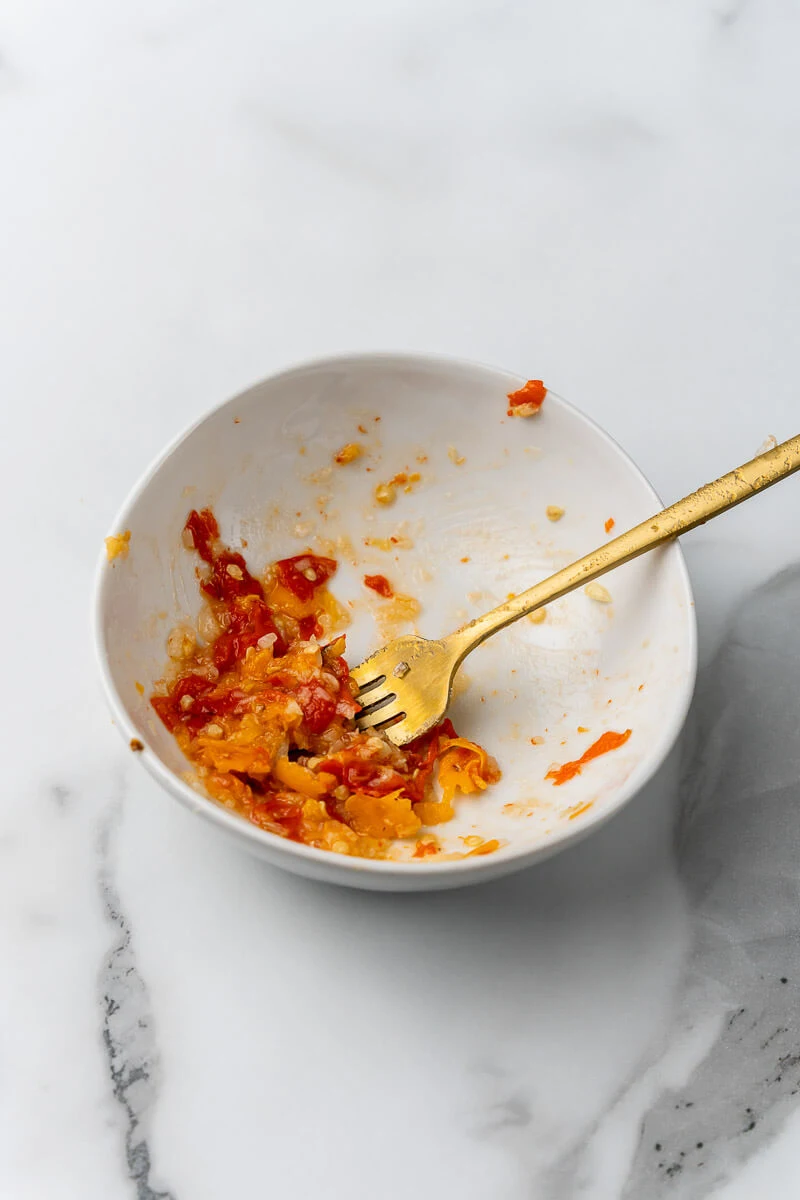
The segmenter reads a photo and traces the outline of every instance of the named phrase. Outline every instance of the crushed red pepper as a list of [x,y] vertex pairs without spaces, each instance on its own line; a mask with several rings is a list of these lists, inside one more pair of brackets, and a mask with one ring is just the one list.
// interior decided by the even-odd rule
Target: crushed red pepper
[[[354,721],[360,707],[344,656],[344,636],[331,636],[336,604],[326,587],[337,568],[337,561],[308,552],[272,563],[262,581],[250,572],[242,555],[222,544],[214,513],[206,509],[188,514],[184,540],[201,558],[200,583],[215,634],[206,641],[188,638],[179,669],[150,702],[197,771],[200,782],[214,799],[268,831],[322,849],[369,857],[387,857],[393,840],[414,837],[425,825],[441,823],[452,818],[455,793],[476,794],[501,777],[496,764],[479,746],[458,737],[449,719],[401,750],[375,729],[360,733]],[[438,766],[441,795],[438,799],[434,775]]]
[[392,598],[394,594],[393,590],[387,578],[381,574],[365,575],[363,581],[366,587],[372,590],[383,598],[388,599]]
[[278,579],[290,592],[303,602],[311,600],[316,590],[327,582],[338,568],[335,560],[308,553],[277,561],[274,565]]
[[517,416],[526,417],[536,415],[541,408],[548,391],[541,380],[528,380],[521,388],[508,394],[509,405],[507,416]]

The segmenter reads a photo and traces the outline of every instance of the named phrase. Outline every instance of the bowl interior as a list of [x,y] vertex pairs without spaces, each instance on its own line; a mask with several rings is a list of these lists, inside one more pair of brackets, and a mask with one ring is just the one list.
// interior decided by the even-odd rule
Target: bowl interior
[[[694,678],[694,613],[682,554],[675,544],[619,569],[603,580],[612,602],[600,603],[579,592],[551,605],[542,624],[525,619],[485,643],[465,663],[451,716],[461,734],[480,741],[499,760],[504,779],[479,799],[462,799],[456,821],[437,829],[447,849],[464,850],[464,837],[497,837],[504,845],[495,855],[452,864],[364,863],[286,843],[225,812],[183,782],[187,764],[147,702],[164,669],[166,635],[175,623],[194,620],[200,604],[193,555],[182,548],[181,529],[191,507],[213,506],[225,541],[244,550],[251,570],[310,547],[340,559],[332,590],[349,609],[348,656],[353,663],[385,641],[384,601],[363,586],[364,573],[381,573],[421,605],[416,627],[423,636],[439,636],[608,539],[605,523],[613,518],[615,533],[647,517],[659,506],[652,489],[619,448],[584,416],[551,393],[535,418],[508,418],[506,393],[522,382],[515,376],[470,364],[395,356],[363,356],[313,364],[267,380],[208,415],[159,461],[125,506],[115,531],[131,529],[130,554],[101,566],[97,609],[99,649],[109,691],[126,734],[144,741],[146,765],[184,801],[244,837],[268,856],[328,877],[355,869],[426,876],[448,869],[497,872],[500,863],[544,855],[611,815],[655,769],[674,739],[685,713]],[[545,779],[550,766],[577,758],[607,729],[633,732],[625,747],[598,759],[564,787]],[[421,476],[389,508],[375,504],[373,487],[401,472]],[[331,465],[336,450],[356,440],[367,452],[347,467]],[[547,506],[563,507],[561,520],[548,520]],[[395,537],[390,551],[366,543]]]

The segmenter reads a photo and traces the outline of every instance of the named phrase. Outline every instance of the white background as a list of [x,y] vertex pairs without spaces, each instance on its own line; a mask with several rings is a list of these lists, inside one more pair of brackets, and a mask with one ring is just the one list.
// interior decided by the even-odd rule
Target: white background
[[[465,355],[543,379],[617,436],[668,501],[751,456],[766,436],[798,433],[798,130],[800,10],[788,1],[498,3],[423,0],[256,3],[7,0],[0,12],[0,401],[2,405],[4,782],[0,812],[0,1195],[11,1200],[212,1200],[254,1196],[509,1200],[621,1196],[656,1078],[627,1087],[665,1039],[691,928],[670,852],[675,763],[617,820],[575,851],[509,882],[445,896],[396,898],[333,892],[260,867],[174,805],[133,764],[101,704],[87,631],[91,572],[114,511],[147,462],[201,411],[270,372],[301,358],[358,349],[407,349]],[[788,483],[687,541],[706,663],[743,591],[795,556],[797,488]],[[790,1123],[776,1141],[750,1141],[755,1157],[720,1180],[724,1200],[795,1197],[800,1183]],[[682,1177],[671,1194],[704,1196],[706,1183]],[[151,1166],[130,1149],[146,1139]]]

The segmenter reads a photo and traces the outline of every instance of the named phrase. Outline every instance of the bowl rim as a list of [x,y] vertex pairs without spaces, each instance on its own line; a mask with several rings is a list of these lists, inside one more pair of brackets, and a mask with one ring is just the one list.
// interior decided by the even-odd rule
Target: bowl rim
[[[433,881],[444,876],[496,876],[501,869],[514,870],[552,856],[583,839],[618,814],[654,776],[671,750],[685,722],[694,691],[697,671],[697,623],[692,585],[682,548],[677,540],[664,549],[674,557],[683,594],[685,618],[684,650],[688,668],[681,696],[659,738],[653,742],[648,756],[635,768],[614,795],[614,804],[592,811],[576,826],[562,830],[538,845],[502,848],[490,855],[469,857],[454,861],[401,862],[342,855],[296,842],[265,831],[216,803],[175,774],[145,743],[144,750],[136,755],[151,776],[186,808],[278,863],[282,853],[294,860],[298,871],[305,865],[308,874],[365,873],[381,875],[387,883],[392,879]],[[305,360],[275,371],[205,411],[173,439],[149,465],[129,491],[112,522],[110,534],[128,525],[130,512],[166,461],[199,427],[225,409],[235,407],[254,390],[314,370],[359,365],[399,365],[486,372],[521,385],[525,377],[485,362],[447,355],[388,350],[342,353]],[[132,723],[111,674],[104,620],[107,581],[110,577],[105,549],[101,546],[94,577],[92,599],[92,638],[106,702],[124,741],[141,740],[141,731]],[[648,478],[615,438],[579,408],[548,388],[548,399],[570,411],[608,445],[651,495],[656,506],[663,507],[663,502]]]

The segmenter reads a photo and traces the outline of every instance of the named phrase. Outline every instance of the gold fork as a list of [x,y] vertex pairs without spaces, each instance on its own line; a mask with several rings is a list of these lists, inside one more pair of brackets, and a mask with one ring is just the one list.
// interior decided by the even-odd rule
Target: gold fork
[[443,718],[450,701],[454,675],[467,654],[498,630],[633,559],[702,524],[800,469],[800,434],[766,452],[684,498],[568,566],[440,640],[428,640],[414,635],[402,636],[376,652],[352,671],[363,707],[357,719],[359,729],[380,728],[392,742],[402,746],[426,732]]

